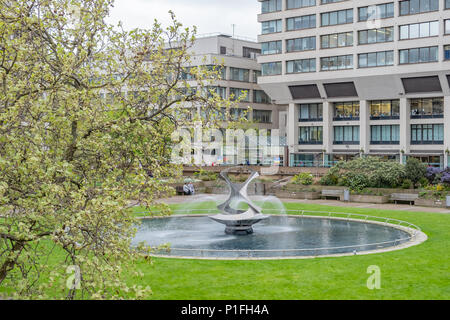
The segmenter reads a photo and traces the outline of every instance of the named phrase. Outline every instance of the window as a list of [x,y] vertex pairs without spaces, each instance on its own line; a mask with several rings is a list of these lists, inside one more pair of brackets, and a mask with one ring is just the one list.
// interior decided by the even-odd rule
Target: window
[[286,63],[286,73],[298,73],[315,72],[316,70],[316,59],[314,58],[312,59],[307,59],[288,61]]
[[230,111],[230,120],[235,121],[237,121],[244,118],[244,119],[248,119],[248,113],[246,109],[234,108],[233,107]]
[[315,121],[320,122],[318,121],[323,121],[323,104],[319,103],[320,104],[303,104],[299,105],[299,122],[306,122]]
[[316,27],[316,15],[308,15],[306,16],[296,17],[287,19],[287,30],[290,31],[303,29],[314,28]]
[[430,22],[426,22],[418,24],[414,24],[404,25],[400,26],[400,40],[420,38],[435,36],[439,35],[439,21],[432,21]]
[[249,75],[250,77],[250,70],[246,69],[234,68],[230,67],[230,79],[228,80],[236,81],[249,82],[250,80]]
[[348,32],[346,33],[340,33],[325,35],[321,36],[321,49],[342,47],[353,46],[353,32]]
[[444,60],[450,60],[450,45],[445,45],[444,48]]
[[371,126],[371,144],[400,144],[400,126],[398,125],[374,125],[376,126]]
[[304,7],[315,6],[316,4],[316,0],[287,0],[287,9],[303,8]]
[[272,111],[268,110],[253,110],[253,120],[254,122],[263,123],[271,123],[272,121]]
[[321,14],[321,26],[329,26],[343,24],[349,23],[353,23],[353,9],[346,9],[348,10],[343,10],[324,13]]
[[444,138],[444,124],[417,124],[415,125],[411,125],[411,144],[443,144]]
[[358,40],[359,44],[368,44],[375,43],[390,42],[394,41],[394,36],[393,27],[385,27],[387,28],[372,29],[368,30],[364,30],[358,31]]
[[400,119],[400,104],[399,100],[382,100],[380,101],[369,101],[370,111],[370,120],[379,120]]
[[430,118],[444,118],[444,103],[443,98],[428,98],[426,99],[410,99],[411,119]]
[[323,127],[316,126],[314,127],[300,127],[299,130],[299,144],[323,144]]
[[222,46],[220,48],[220,54],[222,55],[226,55],[227,51],[226,47]]
[[336,145],[343,145],[341,144],[350,145],[359,145],[360,141],[360,130],[359,126],[335,126],[334,129],[334,142],[332,142]]
[[421,13],[434,11],[438,11],[439,9],[439,1],[441,0],[409,0],[405,1],[400,1],[400,15],[407,15]]
[[316,37],[314,36],[312,37],[306,37],[302,38],[292,39],[286,41],[286,47],[287,52],[295,52],[300,51],[315,50],[316,48]]
[[334,103],[334,121],[353,120],[359,120],[360,114],[360,107],[359,102],[337,102],[339,103]]
[[268,63],[265,63],[261,64],[262,71],[262,76],[279,75],[281,75],[282,71],[282,66],[281,62],[272,62]]
[[378,19],[390,18],[394,17],[394,3],[392,2],[393,3],[388,3],[358,8],[358,15],[359,21],[365,21],[369,20]]
[[262,34],[266,34],[273,33],[282,32],[282,21],[281,19],[279,20],[274,20],[270,21],[262,22]]
[[282,0],[266,0],[261,3],[261,13],[266,13],[280,11],[282,10]]
[[394,51],[384,51],[382,52],[377,52],[361,54],[358,55],[358,62],[359,68],[377,67],[384,66],[392,66],[394,63]]
[[206,66],[205,66],[208,71],[216,72],[217,73],[221,80],[226,80],[226,67],[218,65],[208,65]]
[[273,41],[271,42],[265,42],[261,44],[262,48],[262,55],[275,54],[281,54],[282,52],[282,41]]
[[344,55],[346,56],[341,56],[329,57],[321,58],[321,71],[332,71],[336,70],[353,69],[353,55]]
[[261,71],[257,70],[253,70],[252,73],[252,81],[253,83],[257,83],[258,76],[259,78],[261,75]]
[[450,0],[445,0],[445,9],[450,9]]
[[400,57],[400,64],[412,64],[416,63],[437,62],[438,60],[438,47],[437,46],[433,47],[417,48],[401,50],[399,51]]
[[271,104],[271,100],[270,98],[264,91],[260,90],[254,90],[254,97],[253,102],[256,103],[267,104]]
[[214,92],[219,95],[222,99],[226,99],[226,88],[224,87],[220,87],[208,86],[207,89],[207,95],[208,97],[212,97],[213,96],[211,92]]
[[257,55],[261,54],[261,49],[251,48],[247,47],[243,47],[243,57],[246,58],[256,59]]
[[321,4],[337,3],[338,2],[347,1],[345,0],[321,0]]
[[446,19],[448,20],[444,20],[444,26],[445,28],[444,33],[446,34],[450,34],[450,19]]
[[241,102],[250,102],[249,90],[247,89],[234,88],[230,88],[230,100],[234,101],[240,98],[242,98]]

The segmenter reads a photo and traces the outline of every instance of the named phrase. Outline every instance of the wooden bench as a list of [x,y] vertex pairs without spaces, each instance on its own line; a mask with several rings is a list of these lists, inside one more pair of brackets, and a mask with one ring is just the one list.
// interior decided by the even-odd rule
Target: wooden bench
[[344,193],[344,190],[329,190],[323,189],[321,195],[323,198],[327,198],[329,197],[341,199],[341,197]]
[[183,186],[176,186],[176,194],[179,195],[184,195],[184,193]]
[[416,202],[415,201],[419,199],[419,195],[418,194],[400,193],[394,193],[392,194],[391,195],[391,200],[392,200],[397,204],[398,200],[399,201],[409,202],[411,206],[412,205]]

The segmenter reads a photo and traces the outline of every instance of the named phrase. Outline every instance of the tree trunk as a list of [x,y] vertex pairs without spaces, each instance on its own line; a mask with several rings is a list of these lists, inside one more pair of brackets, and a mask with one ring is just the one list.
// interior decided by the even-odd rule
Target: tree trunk
[[12,250],[11,249],[12,252],[19,251],[16,256],[15,259],[7,259],[0,268],[0,286],[8,274],[9,270],[10,271],[13,269],[16,263],[17,259],[20,255],[22,250],[23,250],[25,243],[26,242],[20,241],[15,241]]

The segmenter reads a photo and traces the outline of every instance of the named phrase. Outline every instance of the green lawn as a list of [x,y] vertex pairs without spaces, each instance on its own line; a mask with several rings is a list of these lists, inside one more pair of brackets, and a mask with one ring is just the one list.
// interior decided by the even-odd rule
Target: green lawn
[[[430,239],[421,245],[398,251],[371,255],[328,258],[319,258],[304,260],[222,261],[189,260],[154,258],[152,264],[144,260],[136,265],[136,269],[144,273],[144,279],[136,278],[129,272],[129,284],[150,285],[154,293],[148,299],[237,299],[241,300],[254,299],[366,299],[450,299],[450,257],[448,248],[450,244],[450,214],[392,211],[286,203],[286,209],[361,213],[404,220],[420,226]],[[367,269],[371,264],[381,267],[381,290],[369,290],[365,284],[368,278]],[[207,209],[212,204],[204,204],[200,206]],[[0,292],[8,292],[8,288],[0,288]],[[173,209],[185,208],[182,204]],[[58,258],[54,257],[53,261],[57,264]],[[143,211],[137,207],[136,212]]]

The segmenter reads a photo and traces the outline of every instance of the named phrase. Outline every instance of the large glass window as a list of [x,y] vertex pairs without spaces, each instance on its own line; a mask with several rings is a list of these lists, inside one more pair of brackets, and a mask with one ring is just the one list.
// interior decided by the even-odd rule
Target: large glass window
[[303,16],[297,17],[289,18],[285,21],[287,21],[287,29],[288,31],[304,29],[313,28],[317,27],[316,26],[316,15],[314,14],[312,15]]
[[343,56],[327,57],[321,58],[321,71],[332,71],[336,70],[353,69],[353,55],[347,55]]
[[345,33],[339,33],[326,35],[322,35],[321,38],[321,49],[342,47],[353,46],[353,32],[347,32]]
[[254,90],[254,97],[253,101],[254,103],[269,104],[271,103],[271,100],[269,96],[262,90]]
[[270,21],[262,22],[262,34],[266,34],[273,33],[282,32],[282,21],[281,19],[279,20],[274,20]]
[[394,63],[394,51],[384,51],[382,52],[378,52],[359,54],[358,57],[358,62],[359,68],[377,67],[384,66],[392,66]]
[[444,48],[444,60],[450,60],[450,45],[445,45]]
[[353,23],[353,9],[348,9],[344,10],[337,11],[322,13],[321,16],[321,26],[329,26],[343,24],[349,23]]
[[400,15],[407,15],[421,13],[425,12],[438,11],[439,9],[439,1],[441,0],[408,0],[404,1],[400,1]]
[[293,39],[286,40],[286,47],[287,52],[295,52],[300,51],[315,50],[316,48],[316,37],[314,36],[312,37],[308,37]]
[[305,59],[289,61],[286,62],[286,72],[289,73],[298,73],[315,72],[316,70],[316,59],[314,58],[312,59]]
[[282,52],[282,41],[272,41],[270,42],[265,42],[261,44],[262,48],[262,51],[261,51],[263,55],[274,54],[281,54]]
[[411,144],[443,144],[444,140],[444,124],[416,124],[411,126]]
[[400,64],[413,64],[417,63],[438,62],[438,46],[433,46],[435,47],[416,48],[400,50],[399,52],[400,58]]
[[400,105],[399,100],[380,100],[376,101],[369,101],[370,112],[370,116],[371,120],[377,120],[400,119]]
[[404,25],[400,26],[400,40],[420,38],[435,36],[439,36],[439,21],[430,21],[432,22],[427,22],[415,24]]
[[313,127],[299,127],[299,144],[323,144],[323,127],[315,126]]
[[390,42],[394,41],[394,28],[392,27],[386,27],[384,28],[365,30],[358,31],[358,40],[359,44],[366,44],[377,43]]
[[340,102],[334,103],[334,120],[336,121],[353,120],[359,120],[360,116],[360,106],[359,101],[355,101],[357,102]]
[[303,104],[299,105],[299,122],[304,122],[323,121],[323,105],[324,104],[321,103],[317,104]]
[[242,98],[242,100],[240,101],[246,102],[250,102],[250,98],[249,91],[248,89],[234,88],[230,88],[230,100],[234,101],[240,98]]
[[376,126],[371,126],[371,144],[399,144],[400,142],[400,126],[398,125],[374,125]]
[[302,7],[315,6],[316,4],[316,0],[287,0],[287,9],[304,8]]
[[358,8],[358,15],[359,21],[365,21],[369,20],[378,19],[390,18],[394,17],[394,3],[392,2],[393,3],[388,3]]
[[421,99],[410,99],[411,119],[430,118],[444,118],[444,102],[443,98],[423,98]]
[[272,111],[268,110],[253,110],[253,120],[254,122],[263,123],[271,123],[272,121]]
[[261,11],[262,13],[266,13],[280,11],[282,10],[282,0],[266,0],[261,3]]
[[249,82],[250,80],[250,70],[230,67],[230,80],[235,81]]
[[279,75],[281,75],[282,71],[282,66],[281,62],[272,62],[268,63],[265,63],[261,64],[262,71],[262,76]]
[[360,127],[358,126],[335,126],[334,129],[334,144],[339,145],[343,144],[350,145],[359,145],[360,141]]

